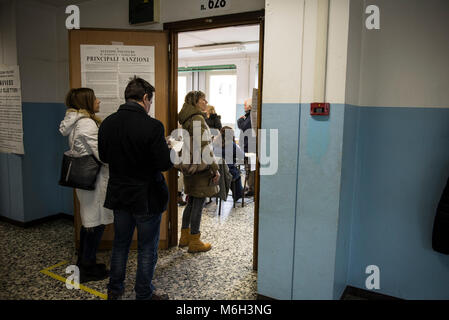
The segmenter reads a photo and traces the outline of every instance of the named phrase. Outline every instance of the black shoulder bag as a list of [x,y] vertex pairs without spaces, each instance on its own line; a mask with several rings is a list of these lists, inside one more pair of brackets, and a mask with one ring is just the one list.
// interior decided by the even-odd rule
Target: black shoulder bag
[[[75,131],[73,132],[73,137],[71,150],[65,152],[63,156],[60,180],[59,181],[59,185],[69,187],[86,190],[94,190],[97,177],[102,164],[96,159],[94,155],[89,155],[81,156],[73,150],[74,146]],[[75,123],[75,129],[76,131],[76,123],[79,119]]]

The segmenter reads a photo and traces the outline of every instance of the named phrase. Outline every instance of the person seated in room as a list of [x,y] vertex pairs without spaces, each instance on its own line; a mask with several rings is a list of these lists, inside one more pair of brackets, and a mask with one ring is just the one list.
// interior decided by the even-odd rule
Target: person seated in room
[[221,116],[216,113],[214,106],[208,105],[207,110],[206,108],[205,120],[210,129],[212,135],[215,136],[219,135],[219,130],[223,129],[222,128],[221,120]]
[[224,162],[228,165],[229,171],[233,177],[233,181],[235,185],[235,194],[233,194],[233,199],[237,201],[242,198],[243,194],[243,189],[241,180],[240,171],[237,165],[239,163],[243,163],[245,157],[244,153],[241,149],[236,143],[235,138],[234,130],[229,126],[225,126],[220,130],[220,134],[217,139],[215,139],[213,144],[214,150],[214,154],[218,157],[220,157],[226,161]]

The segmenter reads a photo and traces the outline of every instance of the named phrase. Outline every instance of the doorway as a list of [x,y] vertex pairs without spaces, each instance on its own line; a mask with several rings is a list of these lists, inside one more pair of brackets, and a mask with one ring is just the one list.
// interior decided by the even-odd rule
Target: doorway
[[[261,11],[191,20],[164,24],[164,30],[169,31],[170,45],[170,100],[169,105],[170,123],[169,128],[171,132],[178,127],[177,115],[185,93],[194,90],[204,91],[210,102],[214,104],[218,113],[223,115],[223,124],[234,128],[237,140],[239,132],[237,125],[237,119],[244,114],[243,103],[245,99],[255,97],[252,110],[257,109],[257,128],[260,128],[261,118],[261,96],[263,67],[263,46],[264,10]],[[254,209],[252,250],[253,254],[253,270],[257,270],[259,191],[260,186],[258,160],[255,164],[253,205]],[[171,197],[169,205],[169,246],[177,246],[179,232],[178,223],[182,215],[182,211],[178,212],[177,201],[176,197]],[[172,175],[169,182],[171,194],[177,194],[178,188],[177,177]],[[257,35],[249,37],[235,37],[244,34],[243,31]],[[246,74],[244,87],[241,80],[243,74]],[[241,66],[246,63],[245,72]],[[251,63],[251,51],[254,58]],[[242,206],[239,202],[235,206]],[[226,97],[225,103],[221,100]],[[232,54],[235,64],[231,59]]]

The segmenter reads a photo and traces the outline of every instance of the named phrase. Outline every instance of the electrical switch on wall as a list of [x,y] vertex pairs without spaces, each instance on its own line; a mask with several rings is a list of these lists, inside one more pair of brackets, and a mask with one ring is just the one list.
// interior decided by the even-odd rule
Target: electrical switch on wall
[[330,111],[330,104],[328,103],[311,103],[311,107],[310,114],[313,116],[328,116]]

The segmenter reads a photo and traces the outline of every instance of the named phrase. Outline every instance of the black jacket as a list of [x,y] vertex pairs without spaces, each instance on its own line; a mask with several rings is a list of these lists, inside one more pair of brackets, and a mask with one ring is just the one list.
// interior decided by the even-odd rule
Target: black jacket
[[205,117],[205,120],[210,129],[216,129],[221,130],[222,128],[221,120],[221,116],[220,116],[216,114],[210,114],[209,118]]
[[170,160],[170,152],[165,139],[163,123],[149,116],[139,104],[132,102],[128,102],[120,106],[117,112],[107,117],[100,126],[98,136],[98,144],[100,160],[109,164],[109,180],[104,207],[111,209],[121,209],[133,212],[161,213],[166,210],[168,199],[168,189],[164,178],[161,172],[170,169],[173,165]]
[[449,178],[444,190],[438,205],[433,227],[432,242],[432,248],[436,251],[445,254],[449,254]]
[[[252,136],[250,111],[249,111],[247,112],[246,112],[243,118],[239,118],[237,122],[238,127],[241,131],[240,133],[239,144],[241,148],[243,148],[245,153],[249,152],[248,151],[248,146],[249,142],[251,142],[253,146],[254,150],[250,150],[255,152],[255,137]],[[244,137],[244,141],[242,141],[244,131],[247,135],[249,135]]]

